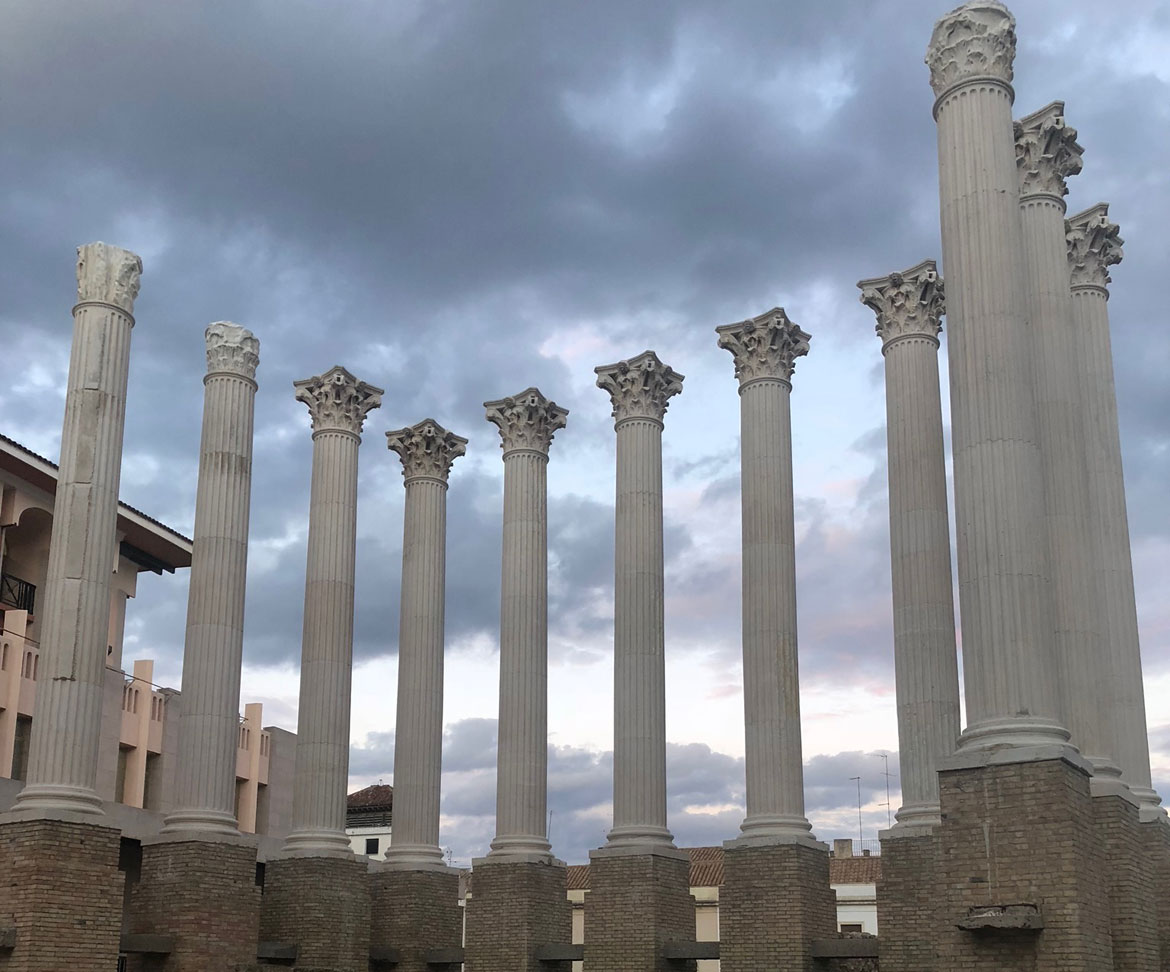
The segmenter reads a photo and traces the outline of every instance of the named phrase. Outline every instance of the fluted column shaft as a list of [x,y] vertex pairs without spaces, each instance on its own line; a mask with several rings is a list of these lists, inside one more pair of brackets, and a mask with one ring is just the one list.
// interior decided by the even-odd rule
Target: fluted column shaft
[[208,372],[204,380],[205,392],[183,670],[183,697],[174,811],[166,819],[163,831],[236,832],[235,802],[239,712],[254,423],[255,371],[258,361],[258,343],[248,330],[222,321],[207,328]]
[[142,265],[136,254],[97,242],[78,249],[78,303],[73,309],[74,327],[42,618],[40,679],[26,786],[18,798],[16,809],[50,812],[64,810],[100,815],[100,800],[95,790],[109,620],[111,574],[117,563],[116,525],[133,307]]
[[[1057,686],[1052,671],[1053,616],[1049,580],[1042,468],[1032,387],[1033,371],[1024,302],[1023,261],[1012,117],[1011,61],[1014,54],[1014,22],[1002,4],[967,4],[939,22],[927,57],[937,98],[942,244],[948,284],[949,351],[959,585],[968,725],[962,737],[963,748],[1067,743],[1068,733],[1060,726]],[[951,34],[956,21],[974,18],[983,22]]]

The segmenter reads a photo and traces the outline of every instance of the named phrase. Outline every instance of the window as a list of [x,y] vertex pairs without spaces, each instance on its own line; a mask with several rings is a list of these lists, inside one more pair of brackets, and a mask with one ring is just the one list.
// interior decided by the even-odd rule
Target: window
[[12,779],[19,780],[26,780],[27,774],[32,721],[31,717],[18,715],[16,722],[16,729],[12,762]]
[[842,923],[840,926],[841,933],[863,933],[863,925],[860,923]]
[[372,838],[367,838],[365,841],[365,855],[377,855],[379,852],[379,839],[376,837]]
[[4,643],[0,648],[0,670],[7,670],[8,652],[8,644]]

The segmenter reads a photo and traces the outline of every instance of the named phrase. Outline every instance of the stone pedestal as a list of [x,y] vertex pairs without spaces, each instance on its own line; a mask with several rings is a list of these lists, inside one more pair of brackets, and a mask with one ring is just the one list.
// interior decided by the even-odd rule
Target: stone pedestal
[[167,972],[211,972],[256,962],[260,925],[261,889],[256,881],[256,851],[253,842],[240,838],[216,840],[167,840],[143,846],[141,877],[131,896],[129,929],[130,933],[172,936],[175,949],[160,963],[152,959],[134,957],[127,971],[163,969]]
[[462,944],[462,912],[458,905],[459,877],[455,869],[443,867],[426,870],[404,870],[376,864],[371,873],[371,945],[376,948],[394,948],[398,953],[398,962],[393,966],[396,972],[432,972],[426,961],[427,954],[435,950],[456,949]]
[[471,896],[466,903],[465,971],[473,972],[569,972],[570,963],[541,963],[537,957],[538,947],[549,944],[569,944],[571,940],[571,909],[566,892],[566,868],[561,862],[497,862],[491,859],[475,860]]
[[0,926],[16,927],[16,943],[12,951],[0,951],[0,970],[7,972],[108,972],[117,968],[125,876],[118,869],[120,834],[116,829],[89,824],[46,819],[29,819],[0,823]]
[[1151,877],[1151,896],[1156,911],[1155,916],[1159,961],[1154,967],[1162,972],[1170,972],[1170,825],[1165,818],[1140,823],[1144,852],[1149,861]]
[[724,851],[724,882],[720,898],[721,972],[812,972],[817,966],[811,954],[811,942],[836,935],[836,899],[829,883],[829,857],[826,845],[808,841],[754,845],[729,841]]
[[[1105,861],[1090,793],[1088,764],[1062,747],[1051,747],[1051,758],[1042,758],[1043,752],[1013,750],[956,757],[940,773],[941,827],[939,831],[940,912],[936,926],[939,949],[937,969],[1049,972],[1095,972],[1112,968]],[[972,917],[972,909],[1024,904],[1036,906],[1043,929],[997,928],[966,930],[957,925]]]
[[371,892],[367,861],[363,858],[287,857],[269,861],[266,867],[260,926],[260,940],[297,945],[298,951],[295,968],[320,972],[368,972],[371,940]]
[[1137,801],[1127,792],[1121,795],[1095,796],[1092,800],[1098,837],[1102,846],[1107,884],[1114,972],[1141,972],[1158,968],[1157,904],[1154,899],[1154,862],[1145,852]]
[[881,972],[935,972],[939,967],[937,957],[937,930],[939,926],[938,839],[933,829],[926,827],[907,827],[884,831],[881,835],[881,876],[877,886],[877,917],[881,943]]
[[662,957],[663,944],[673,942],[693,942],[695,938],[695,908],[689,889],[689,854],[669,847],[645,855],[602,849],[590,852],[590,890],[585,903],[585,968],[598,972],[678,972],[688,966]]

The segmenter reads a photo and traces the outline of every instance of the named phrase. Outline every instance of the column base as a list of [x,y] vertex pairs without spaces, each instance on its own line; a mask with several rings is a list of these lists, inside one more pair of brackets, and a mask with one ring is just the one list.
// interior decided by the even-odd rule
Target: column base
[[687,852],[672,848],[650,853],[631,853],[603,848],[590,852],[590,890],[585,900],[584,966],[597,972],[668,972],[685,969],[685,965],[669,962],[662,956],[662,946],[669,942],[693,942],[695,938],[695,907],[689,888],[690,861]]
[[1096,827],[1088,773],[1079,762],[1062,757],[1036,761],[1008,762],[1009,754],[990,754],[983,762],[939,772],[942,825],[938,833],[940,908],[937,921],[938,968],[966,970],[1050,972],[1112,970],[1108,899],[1102,846]]
[[1170,972],[1170,822],[1164,817],[1140,823],[1144,852],[1148,860],[1152,878],[1151,895],[1154,903],[1158,945],[1159,964],[1153,966],[1161,972]]
[[298,949],[295,968],[318,970],[322,972],[369,972],[371,901],[367,859],[351,857],[347,859],[330,857],[286,857],[270,860],[266,866],[260,925],[260,940],[296,945]]
[[724,844],[724,884],[720,894],[720,967],[723,972],[774,972],[777,968],[792,972],[811,972],[818,967],[812,955],[812,941],[836,936],[836,900],[829,881],[829,853],[824,844],[813,846],[803,842],[779,843],[768,846],[744,845],[734,841]]
[[173,938],[173,951],[162,960],[135,956],[128,962],[128,972],[146,968],[177,972],[199,972],[255,964],[259,939],[261,890],[256,881],[256,847],[238,836],[233,840],[214,841],[188,838],[143,844],[141,876],[130,898],[129,932],[133,933],[164,935]]
[[1110,914],[1110,931],[1114,972],[1142,972],[1157,968],[1159,947],[1152,861],[1146,853],[1136,800],[1127,795],[1094,796],[1093,803],[1097,832],[1103,848]]
[[940,918],[937,912],[940,899],[938,837],[932,827],[906,827],[881,831],[881,875],[877,885],[877,916],[880,939],[882,972],[936,972],[940,967],[937,956],[936,939]]
[[118,869],[121,833],[116,829],[89,823],[42,819],[28,819],[0,823],[0,925],[15,929],[15,943],[11,951],[0,951],[0,969],[22,972],[109,972],[117,967],[122,918],[125,877]]
[[408,870],[376,865],[371,872],[371,914],[373,933],[371,944],[377,947],[392,947],[400,954],[394,972],[431,972],[425,957],[431,950],[458,948],[462,943],[463,916],[459,904],[459,872],[452,868]]
[[471,895],[466,901],[465,972],[569,972],[572,963],[542,963],[535,956],[541,945],[571,943],[571,907],[567,898],[565,865],[561,862],[499,862],[487,857],[473,862]]

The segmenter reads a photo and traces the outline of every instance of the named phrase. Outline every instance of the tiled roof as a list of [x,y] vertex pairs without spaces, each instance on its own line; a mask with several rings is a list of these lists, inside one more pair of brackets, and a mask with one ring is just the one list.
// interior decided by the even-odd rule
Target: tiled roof
[[347,810],[364,809],[391,809],[393,802],[393,787],[385,784],[375,784],[347,795]]
[[589,890],[589,874],[590,866],[587,864],[579,864],[567,866],[567,890],[571,891],[576,890]]
[[856,856],[852,857],[830,857],[830,883],[835,884],[869,884],[877,882],[881,874],[881,856]]

